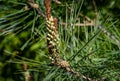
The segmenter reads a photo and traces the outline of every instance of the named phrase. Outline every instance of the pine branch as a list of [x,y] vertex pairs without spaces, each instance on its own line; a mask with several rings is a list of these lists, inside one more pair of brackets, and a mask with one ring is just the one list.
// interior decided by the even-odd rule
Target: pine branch
[[46,8],[46,18],[47,16],[46,20],[47,30],[48,31],[47,36],[47,44],[49,52],[51,57],[49,58],[51,59],[53,64],[65,69],[68,73],[69,72],[74,75],[80,78],[82,78],[86,80],[93,81],[92,79],[80,74],[80,73],[72,69],[69,63],[69,62],[66,61],[62,59],[59,55],[60,54],[59,51],[59,35],[57,29],[57,23],[56,25],[57,21],[55,17],[54,19],[51,15],[50,8],[50,0],[46,0],[45,2]]

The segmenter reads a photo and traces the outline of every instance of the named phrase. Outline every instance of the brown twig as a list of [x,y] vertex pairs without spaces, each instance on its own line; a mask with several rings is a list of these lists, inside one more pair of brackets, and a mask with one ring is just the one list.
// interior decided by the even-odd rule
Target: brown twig
[[[78,27],[90,26],[90,27],[95,25],[92,23],[76,23],[74,24],[70,24],[73,26],[80,26]],[[69,24],[63,22],[59,23],[64,26],[69,25]]]
[[93,22],[89,17],[84,15],[81,13],[80,12],[80,16],[84,18],[89,22]]
[[95,0],[92,0],[93,5],[94,9],[95,15],[94,19],[96,20],[98,13],[97,12],[97,8]]
[[51,0],[45,0],[46,10],[46,15],[48,19],[51,17],[51,13],[50,8],[51,10],[50,1]]
[[53,0],[54,2],[60,5],[62,3],[58,0]]
[[31,76],[28,70],[27,71],[28,65],[24,63],[23,65],[24,73],[25,81],[32,81]]
[[46,18],[45,14],[40,10],[42,9],[40,9],[38,4],[36,4],[34,0],[28,0],[29,5],[33,8],[37,10],[38,14],[39,14],[43,17]]

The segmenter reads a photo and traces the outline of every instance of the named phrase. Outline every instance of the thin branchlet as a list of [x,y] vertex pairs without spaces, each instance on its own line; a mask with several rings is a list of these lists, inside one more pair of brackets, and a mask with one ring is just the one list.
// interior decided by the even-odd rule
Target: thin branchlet
[[24,74],[25,81],[32,81],[30,73],[28,70],[28,65],[27,64],[23,64]]
[[36,9],[36,10],[38,13],[40,15],[45,18],[46,18],[45,14],[40,10],[42,9],[40,9],[38,4],[36,4],[34,0],[28,0],[29,5],[33,8]]
[[119,40],[113,35],[101,26],[98,26],[98,27],[101,31],[107,35],[113,40],[115,41],[117,45],[120,45],[120,40]]

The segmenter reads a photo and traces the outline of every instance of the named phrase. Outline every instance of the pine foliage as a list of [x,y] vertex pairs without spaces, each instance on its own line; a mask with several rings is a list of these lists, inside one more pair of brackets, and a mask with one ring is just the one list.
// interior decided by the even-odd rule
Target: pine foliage
[[[101,0],[97,0],[94,5],[94,0],[89,1],[87,0],[73,0],[69,1],[63,0],[51,0],[51,12],[52,16],[58,18],[58,26],[57,33],[54,33],[59,35],[59,43],[55,43],[55,47],[59,46],[58,51],[59,49],[59,57],[63,59],[69,63],[70,68],[72,68],[76,73],[66,70],[66,68],[59,66],[54,65],[53,60],[48,50],[47,39],[48,31],[49,31],[46,27],[46,13],[45,0],[0,0],[0,80],[3,81],[83,81],[88,80],[84,78],[84,76],[90,78],[90,80],[105,81],[120,81],[120,30],[119,25],[120,25],[119,21],[120,15],[118,14],[120,10],[120,6],[119,5],[120,1],[110,0],[103,1]],[[74,74],[79,73],[83,77],[79,77]],[[105,3],[108,1],[107,5]],[[55,42],[57,41],[52,40]]]

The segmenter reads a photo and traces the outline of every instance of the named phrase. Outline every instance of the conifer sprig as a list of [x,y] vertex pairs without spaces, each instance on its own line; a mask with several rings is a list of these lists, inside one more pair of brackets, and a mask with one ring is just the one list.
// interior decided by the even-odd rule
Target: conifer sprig
[[54,64],[63,68],[72,74],[80,78],[82,78],[86,80],[93,81],[92,79],[87,77],[72,69],[69,63],[70,62],[68,62],[64,60],[60,57],[59,46],[60,46],[59,41],[59,36],[57,28],[57,19],[52,17],[50,7],[50,0],[46,0],[45,2],[46,8],[46,15],[47,19],[46,17],[47,32],[47,44],[48,50],[50,54],[51,57],[50,58],[52,59],[53,63]]

